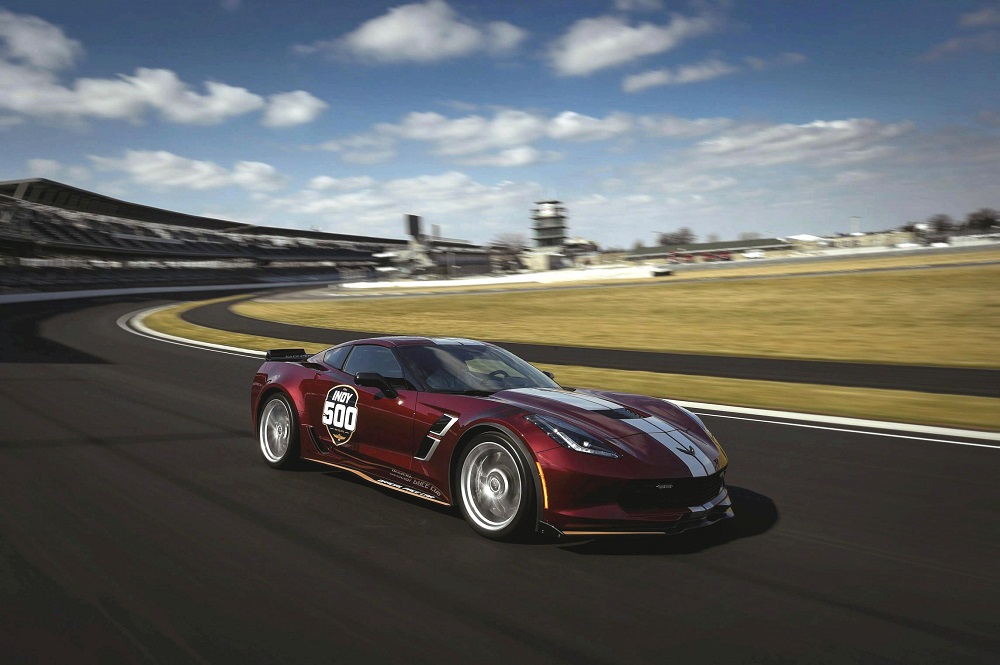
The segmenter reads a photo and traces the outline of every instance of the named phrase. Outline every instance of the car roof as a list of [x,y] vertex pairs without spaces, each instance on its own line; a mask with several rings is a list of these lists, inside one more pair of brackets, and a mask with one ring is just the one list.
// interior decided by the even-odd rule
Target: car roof
[[472,346],[484,346],[487,344],[480,341],[463,338],[449,337],[433,337],[411,336],[397,335],[399,336],[384,336],[354,340],[351,344],[375,344],[400,347],[405,346],[447,346],[451,345]]

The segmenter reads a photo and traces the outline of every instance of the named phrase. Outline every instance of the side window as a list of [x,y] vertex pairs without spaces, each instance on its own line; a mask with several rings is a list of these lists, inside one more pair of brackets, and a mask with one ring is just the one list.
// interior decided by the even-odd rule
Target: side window
[[329,350],[326,353],[323,360],[326,364],[338,369],[342,368],[344,361],[352,347],[349,345],[344,345]]
[[355,375],[360,372],[375,372],[388,379],[403,379],[403,373],[401,368],[390,348],[374,345],[355,345],[343,369],[348,374]]

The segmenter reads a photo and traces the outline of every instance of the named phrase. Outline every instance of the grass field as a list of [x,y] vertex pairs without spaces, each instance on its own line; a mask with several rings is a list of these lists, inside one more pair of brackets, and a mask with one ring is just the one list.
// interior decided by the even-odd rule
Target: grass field
[[[558,365],[538,365],[553,372],[563,385],[593,387],[695,401],[926,424],[992,430],[1000,430],[1000,400],[988,398],[931,394],[906,391],[881,390],[729,379],[628,371],[622,371]],[[321,350],[324,345],[234,333],[193,325],[180,318],[182,311],[214,302],[233,300],[233,297],[209,301],[188,303],[156,312],[145,319],[146,325],[165,333],[185,338],[257,350],[282,347],[303,347],[312,353]]]
[[[512,293],[297,302],[244,301],[233,309],[248,316],[322,327],[474,337],[520,342],[692,352],[989,367],[1000,367],[1000,266],[985,264],[973,267],[947,267],[925,270],[718,281],[547,291],[525,289]],[[566,385],[589,386],[686,400],[1000,431],[1000,399],[757,381],[545,365]],[[259,350],[292,346],[318,352],[323,345],[233,333],[191,325],[179,317],[184,310],[214,301],[181,304],[146,318],[149,327],[182,337]]]
[[238,303],[233,310],[246,316],[313,326],[380,332],[470,337],[515,342],[731,355],[1000,368],[1000,265],[986,265],[868,273],[676,283],[661,282],[649,285],[468,295],[416,296],[389,299]]

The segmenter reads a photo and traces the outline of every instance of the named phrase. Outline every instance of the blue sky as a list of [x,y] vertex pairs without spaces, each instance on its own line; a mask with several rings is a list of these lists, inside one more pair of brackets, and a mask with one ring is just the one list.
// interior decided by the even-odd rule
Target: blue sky
[[856,215],[865,230],[889,228],[944,212],[959,218],[980,207],[1000,207],[1000,2],[995,1],[587,0],[370,2],[346,3],[317,0],[179,0],[163,3],[0,0],[0,179],[46,177],[139,203],[251,223],[401,237],[404,213],[420,214],[447,236],[486,242],[500,233],[530,234],[530,209],[536,199],[559,198],[569,208],[571,235],[597,240],[604,247],[654,243],[656,232],[690,226],[702,240],[753,231],[766,235],[845,232]]

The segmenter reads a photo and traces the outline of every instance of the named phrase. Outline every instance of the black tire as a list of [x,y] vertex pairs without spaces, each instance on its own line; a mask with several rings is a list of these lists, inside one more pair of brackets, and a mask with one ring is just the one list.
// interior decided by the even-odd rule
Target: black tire
[[283,469],[291,468],[299,462],[299,431],[296,411],[287,397],[282,394],[274,394],[266,399],[261,409],[257,430],[258,447],[265,462],[271,467]]
[[535,489],[533,477],[529,471],[527,460],[506,435],[498,431],[491,431],[479,435],[470,442],[461,455],[456,472],[456,499],[465,520],[479,534],[489,539],[510,541],[523,539],[533,532],[534,523]]

